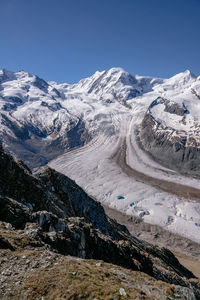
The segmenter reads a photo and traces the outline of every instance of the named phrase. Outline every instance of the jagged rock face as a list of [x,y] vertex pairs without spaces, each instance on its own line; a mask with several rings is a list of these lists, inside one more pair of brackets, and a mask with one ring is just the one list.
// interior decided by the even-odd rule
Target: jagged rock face
[[[0,201],[1,209],[0,213],[1,229],[0,227],[1,234],[0,247],[3,249],[19,250],[21,248],[26,249],[43,248],[58,252],[64,255],[71,255],[86,258],[91,258],[100,259],[135,270],[142,271],[158,279],[184,286],[189,286],[190,282],[182,277],[190,278],[194,277],[192,273],[180,265],[178,261],[170,251],[153,246],[130,235],[126,227],[120,225],[115,221],[107,217],[101,205],[87,196],[85,192],[70,179],[50,169],[45,169],[37,176],[33,176],[29,170],[21,163],[17,163],[0,148]],[[194,282],[193,287],[196,294],[198,294],[198,290]]]
[[198,123],[193,120],[189,110],[183,102],[179,103],[160,97],[151,103],[145,115],[140,127],[138,136],[140,145],[146,151],[157,161],[169,168],[176,170],[180,172],[200,176],[200,141],[199,136],[200,132]]

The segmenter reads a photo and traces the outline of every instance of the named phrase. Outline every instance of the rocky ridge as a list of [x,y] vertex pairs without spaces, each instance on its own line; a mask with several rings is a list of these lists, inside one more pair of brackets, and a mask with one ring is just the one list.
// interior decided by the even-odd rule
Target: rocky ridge
[[[181,286],[180,290],[182,294],[184,289],[198,299],[200,295],[199,282],[192,273],[182,266],[170,251],[164,248],[159,248],[136,238],[130,235],[126,227],[107,217],[102,206],[97,202],[90,198],[75,182],[51,169],[47,168],[37,175],[33,175],[27,167],[21,162],[14,161],[12,157],[6,154],[1,147],[0,152],[0,203],[1,207],[0,214],[0,219],[1,223],[0,230],[1,265],[4,276],[0,279],[7,284],[2,286],[1,294],[4,299],[9,299],[10,291],[13,283],[6,276],[6,271],[8,267],[8,263],[2,264],[9,261],[9,257],[13,257],[14,260],[18,260],[19,270],[15,271],[21,275],[20,265],[22,260],[17,258],[19,252],[28,253],[49,251],[59,257],[69,255],[79,257],[83,259],[99,259],[132,270],[145,273],[157,280],[161,280],[176,287]],[[32,254],[27,256],[28,263],[21,270],[28,270],[28,265],[33,263]],[[21,279],[19,285],[22,287],[24,283]]]

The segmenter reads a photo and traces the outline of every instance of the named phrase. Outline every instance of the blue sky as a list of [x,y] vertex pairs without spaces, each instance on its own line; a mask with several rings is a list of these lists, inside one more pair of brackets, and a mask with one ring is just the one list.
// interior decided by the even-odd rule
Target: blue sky
[[195,74],[200,75],[200,0],[0,0],[0,67],[15,71],[21,69],[37,75],[47,80],[72,83],[91,75],[97,70],[103,70],[112,67],[121,67],[133,74],[147,75],[161,77],[169,77],[179,72],[189,69]]

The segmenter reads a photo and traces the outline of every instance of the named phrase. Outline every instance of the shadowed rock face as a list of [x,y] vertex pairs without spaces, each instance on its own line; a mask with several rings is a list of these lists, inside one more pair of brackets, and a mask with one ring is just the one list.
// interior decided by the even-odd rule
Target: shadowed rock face
[[[14,251],[21,248],[34,249],[34,247],[45,249],[50,249],[64,255],[71,255],[86,258],[100,259],[109,262],[134,270],[142,271],[157,279],[187,287],[191,285],[189,278],[195,277],[192,273],[183,267],[169,250],[162,248],[162,249],[142,241],[130,235],[126,227],[107,217],[101,204],[90,198],[75,182],[51,169],[45,168],[38,176],[33,176],[27,167],[22,163],[17,163],[0,148],[0,204],[1,208],[0,215],[0,219],[1,223],[4,228],[1,232],[2,238],[0,242],[1,249],[10,249]],[[194,280],[192,289],[198,295],[197,283]]]
[[35,79],[33,83],[34,85],[35,86],[43,91],[44,91],[46,92],[48,88],[49,85],[48,84],[45,80],[42,79],[37,76],[35,76]]
[[[12,133],[12,135],[8,133],[4,133],[2,139],[0,135],[0,141],[3,140],[7,146],[6,148],[9,152],[14,154],[17,158],[24,160],[31,169],[39,167],[44,165],[51,160],[60,155],[68,149],[71,149],[75,147],[82,146],[90,140],[90,136],[86,127],[84,121],[80,120],[76,121],[71,121],[70,128],[66,128],[66,130],[60,134],[59,133],[62,128],[62,124],[55,124],[54,128],[52,128],[52,133],[57,134],[57,137],[51,140],[47,138],[48,133],[47,129],[37,127],[37,124],[22,124],[10,118],[6,114],[1,114],[2,122]],[[60,109],[60,105],[56,103],[48,109],[55,110]],[[48,106],[47,104],[43,103],[42,106]]]
[[185,115],[190,113],[189,112],[186,107],[160,97],[152,102],[144,117],[138,132],[138,137],[139,143],[143,149],[149,153],[155,160],[167,167],[183,173],[200,176],[200,150],[199,143],[194,136],[189,135],[183,130],[179,131],[167,126],[166,127],[158,120],[160,119],[155,119],[151,111],[152,108],[157,105],[164,104],[165,106],[164,111],[169,113],[175,116],[182,116],[181,122],[184,122]]

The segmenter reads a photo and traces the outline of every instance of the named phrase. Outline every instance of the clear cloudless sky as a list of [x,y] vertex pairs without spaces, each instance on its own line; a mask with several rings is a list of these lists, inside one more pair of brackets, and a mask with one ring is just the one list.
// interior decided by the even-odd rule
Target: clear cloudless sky
[[189,69],[196,75],[200,75],[200,0],[0,0],[0,69],[4,68],[13,71],[24,70],[37,75],[47,80],[72,83],[91,75],[97,70],[102,70],[114,67],[121,67],[132,74],[147,75],[161,77],[169,77],[184,70]]

